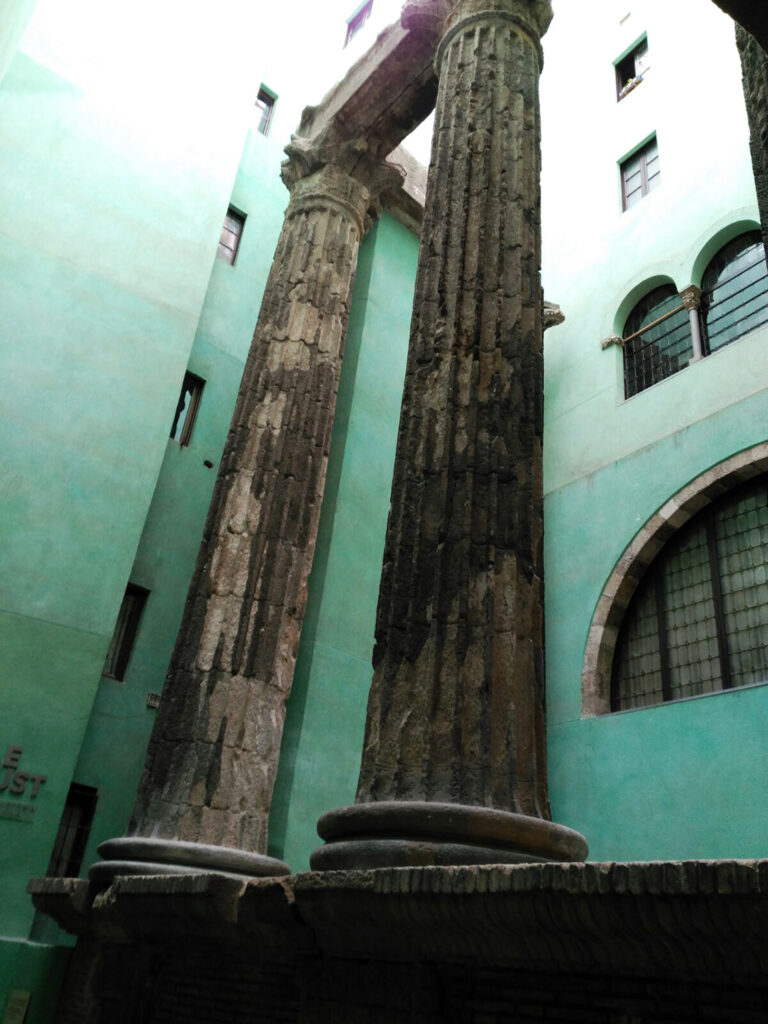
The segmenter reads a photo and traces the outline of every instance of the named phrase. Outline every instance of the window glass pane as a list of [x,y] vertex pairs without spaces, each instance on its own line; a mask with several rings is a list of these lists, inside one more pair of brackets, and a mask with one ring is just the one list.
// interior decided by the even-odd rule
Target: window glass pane
[[[618,710],[714,692],[729,687],[768,682],[768,477],[764,475],[728,494],[698,514],[667,546],[652,564],[627,611],[617,641],[612,680],[612,709]],[[661,608],[662,632],[653,638]]]
[[737,500],[719,510],[715,516],[718,556],[732,685],[737,686],[768,681],[768,484],[764,481],[744,491]]
[[614,685],[613,710],[624,710],[628,708],[656,704],[663,701],[662,688],[661,661],[654,581],[648,577],[640,586],[631,606],[634,614],[626,616],[619,639],[614,664]]
[[721,672],[718,650],[714,603],[706,529],[702,522],[685,531],[682,537],[674,544],[664,563],[663,574],[665,624],[669,661],[669,698],[676,699],[710,692],[721,688]]
[[[623,337],[630,339],[624,346],[625,396],[630,397],[686,367],[692,355],[692,345],[689,314],[685,309],[679,309],[674,313],[670,312],[681,305],[680,298],[672,285],[663,285],[651,292],[638,303],[626,321]],[[663,317],[667,317],[653,326],[648,326]]]
[[754,330],[768,321],[768,269],[765,262],[764,250],[759,232],[751,232],[732,241],[717,254],[708,267],[703,278],[703,307],[708,351],[714,351]]

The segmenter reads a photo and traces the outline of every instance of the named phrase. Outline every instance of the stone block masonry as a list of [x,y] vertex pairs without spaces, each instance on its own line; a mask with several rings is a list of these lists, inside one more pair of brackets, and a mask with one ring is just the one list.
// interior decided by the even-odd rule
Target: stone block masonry
[[517,1024],[521,1022],[562,1021],[586,1024],[685,1024],[708,1021],[753,1024],[768,1021],[768,861],[634,863],[630,864],[563,864],[398,869],[301,875],[288,879],[241,882],[214,876],[119,879],[95,900],[86,883],[57,879],[38,880],[31,886],[36,904],[81,936],[58,1016],[58,1024],[189,1024],[199,1022],[322,1024],[405,1021],[411,1024]]

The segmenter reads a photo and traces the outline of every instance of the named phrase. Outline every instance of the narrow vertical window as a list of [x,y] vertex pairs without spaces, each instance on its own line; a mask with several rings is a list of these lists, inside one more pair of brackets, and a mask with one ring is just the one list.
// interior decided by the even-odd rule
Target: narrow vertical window
[[345,47],[362,28],[370,16],[373,5],[373,0],[364,0],[347,20],[347,27],[344,45]]
[[263,86],[259,90],[257,97],[256,104],[257,110],[259,114],[259,122],[256,129],[262,134],[266,136],[268,134],[276,102],[277,97]]
[[130,657],[134,644],[140,620],[149,592],[133,584],[128,584],[120,609],[102,674],[120,681],[124,679]]
[[222,227],[217,254],[217,258],[232,265],[236,258],[246,219],[244,214],[230,206],[227,211],[224,223]]
[[54,877],[75,877],[79,875],[97,803],[98,792],[95,788],[72,782],[70,786],[56,837],[47,875]]
[[186,373],[184,379],[170,433],[170,438],[185,446],[189,444],[200,403],[205,380],[190,373]]
[[620,164],[622,191],[622,206],[625,211],[658,186],[660,179],[658,145],[654,136],[650,141]]
[[643,38],[631,49],[629,53],[615,64],[617,97],[618,102],[622,100],[642,82],[649,66],[647,38]]

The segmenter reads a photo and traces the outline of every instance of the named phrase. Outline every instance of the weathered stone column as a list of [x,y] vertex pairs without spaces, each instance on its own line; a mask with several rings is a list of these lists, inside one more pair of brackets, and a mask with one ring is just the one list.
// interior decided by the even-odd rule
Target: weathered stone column
[[[748,31],[739,26],[735,32],[741,59],[743,88],[750,131],[750,149],[764,245],[768,260],[768,53]],[[767,16],[763,13],[761,17],[765,22]]]
[[266,856],[268,819],[288,696],[291,688],[322,499],[330,438],[358,249],[379,175],[391,183],[392,172],[370,167],[353,152],[356,175],[329,164],[303,178],[297,161],[283,169],[292,192],[245,370],[180,631],[151,740],[128,837],[103,843],[91,877],[104,882],[116,874],[165,872],[206,868],[239,874],[289,873],[284,863]]
[[545,754],[542,553],[542,305],[540,281],[540,159],[538,81],[542,59],[540,39],[553,14],[548,0],[456,0],[435,56],[439,87],[408,362],[378,610],[373,680],[356,805],[323,815],[317,829],[328,844],[313,853],[312,867],[322,869],[412,864],[584,859],[587,846],[580,834],[549,823]]

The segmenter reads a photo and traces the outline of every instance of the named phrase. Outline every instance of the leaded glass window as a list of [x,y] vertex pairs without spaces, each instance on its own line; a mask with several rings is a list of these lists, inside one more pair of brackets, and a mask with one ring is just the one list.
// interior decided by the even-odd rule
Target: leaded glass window
[[768,321],[768,270],[765,259],[765,252],[759,230],[739,236],[721,249],[708,266],[702,281],[702,308],[707,351],[712,352],[747,334]]
[[626,321],[624,332],[624,360],[625,394],[628,398],[686,367],[693,353],[690,326],[690,317],[673,285],[669,284],[654,289],[637,304]]
[[694,517],[673,539],[652,564],[628,608],[617,642],[612,679],[612,710],[625,710],[757,683],[768,682],[768,477],[764,476],[736,490]]

